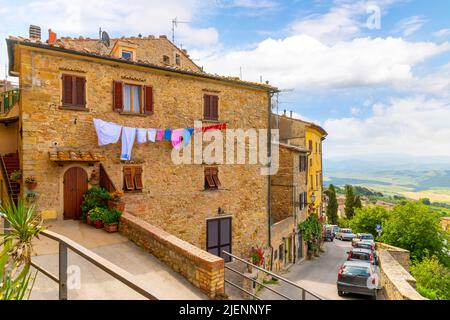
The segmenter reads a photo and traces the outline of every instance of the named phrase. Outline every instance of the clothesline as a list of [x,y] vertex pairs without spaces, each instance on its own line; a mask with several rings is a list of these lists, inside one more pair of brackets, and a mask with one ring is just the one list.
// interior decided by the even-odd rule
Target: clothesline
[[155,128],[137,128],[122,126],[116,123],[104,121],[100,119],[93,119],[94,126],[97,134],[99,146],[103,146],[117,143],[122,136],[122,143],[121,160],[131,161],[131,154],[136,139],[139,145],[149,142],[154,142],[166,140],[172,141],[172,146],[177,149],[188,146],[191,138],[194,133],[205,132],[212,130],[223,130],[227,129],[227,124],[225,123],[208,126],[200,128],[161,129]]

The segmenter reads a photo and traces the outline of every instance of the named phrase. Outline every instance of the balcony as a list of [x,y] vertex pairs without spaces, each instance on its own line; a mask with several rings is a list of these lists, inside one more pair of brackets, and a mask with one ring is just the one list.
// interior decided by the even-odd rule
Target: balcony
[[10,123],[16,122],[19,117],[18,109],[14,107],[17,106],[20,98],[20,89],[13,89],[4,92],[0,92],[0,123],[7,125]]

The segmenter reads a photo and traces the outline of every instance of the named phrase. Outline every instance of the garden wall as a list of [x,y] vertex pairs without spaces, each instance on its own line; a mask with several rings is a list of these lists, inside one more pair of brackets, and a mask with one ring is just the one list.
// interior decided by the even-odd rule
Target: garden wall
[[121,218],[119,227],[120,233],[147,251],[179,273],[195,286],[199,288],[211,298],[217,298],[224,293],[224,260],[184,241],[136,217],[129,213],[124,213]]

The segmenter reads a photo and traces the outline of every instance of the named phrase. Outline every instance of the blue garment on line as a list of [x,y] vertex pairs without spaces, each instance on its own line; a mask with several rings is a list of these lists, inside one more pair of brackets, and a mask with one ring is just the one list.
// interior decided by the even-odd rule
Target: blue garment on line
[[172,130],[170,129],[166,129],[164,133],[164,140],[171,140],[172,132]]
[[131,155],[133,147],[136,137],[136,128],[123,127],[122,132],[122,145],[121,160],[123,160],[127,161],[131,160]]

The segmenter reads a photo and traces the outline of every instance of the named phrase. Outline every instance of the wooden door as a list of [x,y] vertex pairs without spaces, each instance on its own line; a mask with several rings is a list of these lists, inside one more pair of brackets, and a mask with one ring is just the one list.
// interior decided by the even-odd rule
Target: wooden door
[[67,170],[64,175],[64,219],[70,219],[77,220],[81,218],[82,214],[81,205],[83,201],[83,197],[88,189],[88,177],[86,171],[79,167],[75,167]]
[[207,250],[208,252],[221,257],[227,262],[231,261],[230,257],[222,254],[222,250],[232,254],[232,222],[231,218],[224,218],[222,219],[213,219],[207,221]]

